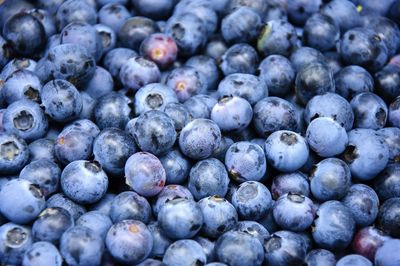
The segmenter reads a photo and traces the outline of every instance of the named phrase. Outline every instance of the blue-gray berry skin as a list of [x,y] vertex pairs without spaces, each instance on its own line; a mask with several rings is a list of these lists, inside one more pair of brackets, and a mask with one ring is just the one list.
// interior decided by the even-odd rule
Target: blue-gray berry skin
[[160,161],[157,157],[150,153],[146,152],[137,152],[127,159],[125,166],[125,171],[126,183],[135,191],[142,196],[149,197],[157,195],[161,191],[165,184],[166,174],[164,169]]
[[313,266],[323,265],[330,266],[335,266],[336,264],[336,260],[335,256],[331,251],[324,249],[312,249],[307,255],[305,259],[305,261],[308,265]]
[[33,244],[33,240],[30,228],[10,222],[4,224],[0,226],[0,262],[3,264],[20,265],[22,262],[24,254]]
[[307,252],[306,247],[304,240],[301,235],[290,231],[278,231],[266,238],[263,246],[265,253],[265,261],[270,265],[290,265],[301,264],[305,257]]
[[113,92],[103,96],[99,98],[95,107],[94,114],[95,119],[96,123],[101,130],[108,127],[116,127],[124,130],[126,124],[130,119],[131,110],[129,106],[130,103],[130,99],[122,94]]
[[107,234],[105,242],[107,249],[111,254],[115,260],[125,264],[134,264],[139,263],[144,260],[150,255],[153,245],[153,238],[151,233],[149,229],[142,222],[133,220],[124,220],[114,224],[110,229]]
[[61,175],[60,183],[63,191],[68,197],[78,203],[85,204],[95,203],[103,197],[107,190],[108,186],[108,178],[106,174],[103,170],[100,165],[97,161],[90,161],[78,160],[73,162],[72,162],[65,167]]
[[397,239],[400,235],[400,231],[398,227],[399,221],[399,216],[400,202],[400,198],[391,198],[387,200],[380,206],[378,214],[377,221],[376,221],[379,229],[380,229],[391,236]]
[[354,114],[355,118],[354,125],[355,128],[367,128],[376,130],[384,127],[386,124],[388,113],[388,109],[386,103],[377,95],[371,92],[365,92],[355,95],[350,103],[352,107]]
[[257,102],[253,109],[254,113],[253,122],[255,129],[257,133],[260,137],[268,137],[272,133],[278,130],[286,130],[297,131],[299,127],[297,117],[297,112],[293,104],[281,98],[275,97],[267,97]]
[[58,189],[60,177],[61,175],[61,171],[58,165],[52,161],[45,159],[38,159],[40,160],[33,161],[24,167],[19,174],[19,178],[28,180],[34,184],[38,185],[45,196],[55,193]]
[[[296,72],[299,72],[310,64],[321,63],[325,64],[326,60],[324,56],[320,51],[310,47],[300,47],[294,51],[290,57],[290,59]],[[328,69],[330,69],[329,67],[328,65]]]
[[200,236],[198,236],[194,238],[195,241],[201,245],[208,261],[215,261],[215,240]]
[[239,187],[233,191],[232,199],[231,202],[235,207],[241,219],[253,220],[257,220],[266,216],[273,204],[272,199],[270,192],[266,186],[261,183],[254,181],[246,181],[239,185]]
[[349,100],[351,100],[355,96],[360,93],[365,92],[372,92],[374,88],[374,79],[368,71],[362,67],[355,65],[351,65],[343,68],[335,74],[335,85],[336,93]]
[[188,188],[196,200],[199,200],[206,197],[210,196],[214,196],[224,197],[228,190],[229,178],[227,172],[223,163],[218,160],[214,158],[210,158],[198,162],[191,168],[189,176],[188,184]]
[[46,202],[43,194],[39,186],[34,184],[27,180],[21,179],[15,179],[9,181],[2,186],[0,193],[0,213],[12,222],[20,224],[26,224],[34,220],[37,216],[45,207]]
[[388,164],[386,168],[378,175],[374,181],[374,189],[377,194],[381,200],[385,200],[396,197],[400,197],[400,165],[397,163],[391,163],[393,164]]
[[389,161],[392,162],[396,162],[399,158],[400,160],[400,128],[396,127],[386,127],[379,130],[378,129],[378,134],[381,135],[384,140],[388,146],[389,150]]
[[96,66],[96,68],[95,72],[93,76],[85,87],[84,91],[94,99],[97,99],[104,95],[105,95],[111,92],[114,88],[114,82],[110,73],[110,72],[103,68],[99,66]]
[[158,221],[163,231],[166,235],[172,239],[183,239],[190,238],[196,235],[200,230],[203,224],[203,215],[200,208],[198,204],[192,200],[182,198],[178,198],[169,201],[163,206],[158,214]]
[[262,265],[264,258],[264,253],[263,248],[261,244],[258,239],[244,232],[237,231],[231,230],[222,235],[218,240],[215,247],[217,257],[219,261],[233,266],[246,265]]
[[151,83],[159,82],[160,78],[160,71],[157,65],[153,62],[142,57],[138,56],[129,59],[122,65],[120,71],[119,76],[120,82],[127,88],[136,91],[140,88]]
[[385,265],[394,266],[400,263],[400,257],[398,252],[400,245],[400,240],[396,239],[392,239],[384,242],[382,246],[377,250],[374,263],[377,265]]
[[283,56],[279,55],[271,55],[262,60],[258,68],[260,72],[260,80],[265,83],[268,89],[270,95],[282,96],[288,93],[293,85],[295,78],[295,70],[290,60]]
[[157,110],[164,111],[166,106],[171,103],[179,103],[176,95],[172,89],[165,85],[160,83],[152,83],[146,85],[142,87],[136,92],[134,102],[135,108],[135,114],[140,115],[150,110]]
[[220,67],[225,76],[236,73],[255,74],[256,70],[256,67],[259,62],[259,58],[257,52],[253,47],[246,43],[239,43],[232,46],[222,55]]
[[157,217],[159,212],[165,204],[171,200],[178,198],[181,198],[189,200],[194,200],[193,196],[187,187],[180,185],[168,185],[163,188],[163,189],[157,196],[154,200],[153,202],[152,209],[155,217]]
[[389,150],[388,146],[380,135],[375,130],[369,129],[360,129],[352,129],[348,134],[349,142],[343,154],[343,159],[349,166],[353,176],[361,180],[371,180],[380,172],[384,169],[389,160]]
[[215,149],[217,149],[220,143],[221,139],[221,132],[219,128],[216,123],[211,120],[207,119],[196,119],[186,125],[182,130],[179,137],[179,146],[182,152],[187,156],[193,159],[204,159],[212,155]]
[[265,156],[263,149],[256,144],[245,141],[241,142],[237,142],[231,145],[228,149],[225,156],[225,165],[230,176],[234,180],[238,182],[253,181],[259,181],[263,178],[266,173],[267,169],[267,164]]
[[62,257],[57,247],[52,244],[48,242],[43,241],[39,241],[34,243],[26,252],[24,256],[22,261],[22,265],[27,266],[39,265],[48,266],[61,266],[63,261]]
[[343,257],[339,260],[338,260],[336,265],[339,266],[373,266],[373,264],[371,261],[364,257],[360,255],[356,254],[352,254]]
[[304,27],[303,34],[302,36],[305,44],[321,51],[327,51],[334,47],[339,40],[340,36],[340,31],[339,27],[332,18],[326,15],[318,13],[315,13],[306,20]]
[[119,72],[123,64],[130,58],[137,56],[136,52],[128,48],[118,47],[120,48],[115,48],[106,53],[103,58],[103,63],[104,67],[108,70],[113,77],[116,78],[119,76]]
[[[75,225],[73,216],[66,209],[59,207],[48,207],[41,212],[38,217],[34,222],[32,226],[32,234],[35,241],[43,241],[58,245],[62,235],[67,230]],[[48,229],[51,227],[51,230]]]
[[281,196],[285,194],[290,192],[300,194],[308,197],[310,193],[310,187],[307,176],[302,173],[298,171],[296,172],[282,174],[275,176],[272,181],[271,188],[272,197],[276,200]]
[[306,162],[309,156],[309,150],[307,142],[301,135],[292,131],[284,130],[279,130],[271,134],[267,139],[265,143],[265,148],[267,161],[276,169],[283,172],[290,172],[295,171],[301,168]]
[[134,138],[127,133],[120,129],[116,128],[107,128],[102,130],[96,138],[93,143],[93,153],[96,161],[98,161],[104,170],[108,173],[119,176],[123,174],[124,170],[125,163],[128,158],[137,151],[137,147],[135,143]]
[[173,241],[164,234],[161,229],[157,222],[152,222],[147,225],[148,230],[151,232],[153,239],[153,245],[152,250],[150,256],[151,257],[163,258],[164,255],[167,248],[171,245]]
[[59,207],[64,209],[68,211],[73,218],[75,220],[79,218],[80,216],[86,212],[86,208],[76,203],[67,197],[64,193],[59,193],[52,195],[47,201],[47,208],[54,207]]
[[234,206],[225,199],[217,196],[213,196],[204,198],[199,201],[199,205],[203,215],[204,221],[201,231],[205,236],[212,238],[216,238],[226,232],[235,228],[238,220],[238,215]]
[[264,241],[270,234],[266,228],[258,222],[247,220],[244,221],[239,221],[236,225],[236,230],[247,233],[255,237],[259,240],[261,244],[264,244]]
[[206,262],[206,256],[203,251],[202,246],[195,241],[190,239],[185,239],[183,240],[179,240],[171,244],[167,249],[163,258],[163,265],[168,266],[177,266],[194,265],[198,264],[203,266]]
[[104,249],[104,244],[103,240],[98,233],[93,230],[86,227],[80,226],[74,226],[69,229],[62,235],[60,243],[60,251],[64,258],[67,263],[71,265],[86,265],[90,264],[95,265],[100,265],[102,256]]
[[160,155],[164,154],[171,149],[175,142],[176,138],[176,133],[174,123],[171,118],[163,112],[158,110],[149,110],[139,116],[134,126],[134,136],[135,140],[139,147],[142,151],[149,152],[156,155]]
[[109,215],[113,222],[116,223],[125,220],[130,219],[140,221],[146,224],[149,222],[151,214],[151,208],[146,198],[143,197],[132,191],[125,191],[115,196],[115,197],[112,201],[110,210]]
[[323,160],[314,166],[310,175],[310,187],[312,194],[316,199],[320,201],[335,200],[339,200],[345,196],[350,187],[351,183],[351,175],[350,170],[347,164],[341,160],[336,158],[328,158]]
[[29,161],[29,152],[28,147],[25,141],[21,138],[14,134],[8,134],[0,131],[0,171],[4,174],[15,174],[19,172]]
[[182,154],[177,148],[171,150],[167,153],[159,158],[161,162],[166,173],[166,184],[181,184],[185,182],[188,178],[192,163],[191,163],[189,159]]
[[352,239],[354,233],[355,227],[355,222],[351,210],[344,205],[340,202],[334,200],[328,201],[320,205],[316,213],[317,217],[314,222],[314,229],[312,233],[313,239],[320,247],[325,248],[331,250],[342,250],[346,248],[350,243]]
[[22,99],[26,99],[31,100],[37,102],[40,100],[42,91],[42,84],[40,80],[35,73],[29,70],[25,69],[17,70],[4,79],[4,83],[2,89],[2,96],[5,102],[9,104]]
[[104,240],[109,229],[112,225],[113,224],[109,216],[98,211],[91,211],[84,214],[76,221],[76,225],[79,226],[83,226],[93,230],[98,234],[99,234]]

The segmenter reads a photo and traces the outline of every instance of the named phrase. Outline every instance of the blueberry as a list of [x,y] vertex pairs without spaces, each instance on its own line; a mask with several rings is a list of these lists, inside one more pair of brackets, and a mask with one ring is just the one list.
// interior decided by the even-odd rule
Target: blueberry
[[[190,120],[190,116],[188,108],[187,107],[180,103],[171,102],[167,104],[166,103],[164,110],[165,113],[172,119],[174,123],[175,129],[179,133],[183,128]],[[189,99],[193,99],[193,96],[192,98]]]
[[48,207],[41,212],[38,217],[35,221],[32,226],[32,234],[35,241],[43,241],[51,243],[57,245],[63,233],[68,229],[74,226],[74,219],[66,209],[59,207]]
[[5,23],[3,27],[3,37],[10,43],[10,47],[18,54],[23,56],[27,56],[32,55],[41,51],[45,47],[46,41],[46,33],[42,23],[36,17],[31,14],[27,12],[20,12],[10,17]]
[[308,102],[304,111],[304,119],[307,125],[314,119],[320,117],[330,117],[337,122],[348,131],[352,129],[354,120],[354,114],[352,110],[351,106],[348,101],[339,95],[330,92],[322,95],[315,96]]
[[226,195],[228,188],[229,180],[228,175],[223,163],[218,160],[214,158],[210,158],[198,162],[191,168],[188,183],[188,188],[196,200],[199,200],[205,197],[216,195],[216,196],[223,197]]
[[301,264],[305,258],[306,254],[305,244],[303,238],[299,234],[289,231],[278,231],[266,238],[263,245],[265,253],[265,262],[272,266],[283,265],[292,265]]
[[295,29],[292,24],[282,19],[277,19],[268,21],[263,27],[261,32],[258,38],[257,44],[257,48],[260,53],[266,55],[276,54],[285,56],[289,56],[292,51],[297,47],[297,35]]
[[[55,79],[64,79],[79,88],[88,83],[95,73],[95,61],[92,55],[88,52],[84,46],[72,43],[67,43],[54,46],[49,49],[47,56],[42,58],[36,66],[35,71],[44,83],[45,82]],[[72,1],[70,0],[66,2]]]
[[315,208],[313,203],[310,199],[303,195],[290,192],[282,196],[274,203],[273,210],[274,219],[281,228],[288,230],[301,232],[308,228],[312,223],[314,219],[315,213]]
[[193,239],[202,246],[203,252],[204,252],[206,256],[206,260],[209,262],[211,261],[215,261],[215,241],[211,240],[208,238],[200,236],[197,236]]
[[258,68],[260,72],[260,79],[265,82],[268,89],[269,95],[276,95],[281,96],[287,94],[291,89],[294,82],[295,76],[295,70],[292,64],[286,57],[279,55],[271,55],[262,60]]
[[16,179],[8,182],[2,186],[0,193],[0,213],[12,222],[20,224],[25,224],[30,222],[35,219],[38,215],[45,207],[46,202],[43,194],[39,187],[27,180],[21,179]]
[[81,22],[72,22],[63,28],[60,34],[60,44],[64,44],[69,43],[78,44],[86,48],[89,53],[93,56],[96,61],[98,61],[102,55],[103,51],[102,41],[100,35],[97,31],[95,27],[89,24]]
[[367,258],[372,261],[374,261],[375,255],[378,248],[382,246],[384,242],[390,239],[390,237],[386,235],[379,229],[373,226],[369,226],[361,229],[355,235],[353,239],[352,248],[355,252]]
[[230,176],[234,180],[238,182],[251,181],[260,181],[264,176],[266,174],[267,166],[266,160],[263,149],[257,145],[249,142],[237,142],[232,144],[226,152],[225,159],[225,165]]
[[39,159],[31,162],[22,169],[19,175],[19,178],[27,180],[34,184],[39,186],[44,196],[50,195],[54,193],[58,190],[59,181],[60,179],[61,171],[57,164],[52,161],[48,159]]
[[181,198],[189,200],[194,200],[193,196],[189,190],[184,186],[178,185],[168,185],[164,187],[162,191],[158,194],[153,203],[152,209],[155,216],[157,217],[159,212],[166,203],[172,200],[177,198]]
[[128,48],[138,51],[143,40],[152,34],[158,31],[157,24],[152,20],[148,18],[139,16],[135,16],[127,19],[124,22],[119,28],[117,33],[119,41],[121,42],[122,46]]
[[124,86],[135,91],[144,86],[148,84],[158,82],[160,79],[160,71],[155,63],[142,57],[138,56],[137,57],[129,58],[121,67],[119,75],[119,79]]
[[108,173],[115,175],[122,175],[124,172],[124,168],[126,160],[133,154],[138,150],[133,138],[129,134],[125,132],[120,129],[114,128],[106,128],[97,136],[93,143],[93,153],[95,157],[95,160],[99,162],[103,169]]
[[154,242],[153,240],[153,245],[152,250],[150,254],[150,257],[155,257],[162,258],[164,255],[167,249],[172,243],[171,239],[168,238],[162,231],[160,227],[157,222],[153,222],[147,225],[148,230],[151,232]]
[[106,52],[110,51],[111,49],[115,48],[117,42],[117,38],[116,34],[114,30],[108,26],[101,24],[95,24],[94,27],[100,37],[103,55]]
[[118,32],[119,28],[124,24],[125,20],[130,19],[131,15],[125,6],[119,3],[113,3],[111,2],[104,5],[99,9],[98,14],[98,19],[100,23],[109,27],[115,32]]
[[373,264],[366,258],[360,255],[355,254],[351,254],[343,257],[339,260],[338,260],[336,265],[339,266],[348,266],[352,265],[357,266],[372,266]]
[[68,121],[74,119],[81,113],[82,107],[82,100],[81,96],[75,86],[67,81],[59,79],[57,79],[49,82],[43,86],[41,93],[41,99],[46,113],[55,121],[59,122],[63,122]]
[[83,226],[93,230],[97,233],[98,233],[104,240],[109,229],[112,225],[112,222],[109,216],[100,212],[96,211],[91,211],[84,214],[76,221],[76,225],[79,226]]
[[272,196],[275,200],[285,194],[290,192],[303,195],[308,197],[310,193],[310,186],[306,176],[302,172],[297,171],[297,172],[282,174],[275,176],[272,181],[271,190]]
[[150,35],[145,39],[143,41],[140,47],[140,54],[146,58],[154,62],[162,69],[168,68],[177,58],[178,48],[176,43],[174,39],[166,34],[160,33],[155,33]]
[[184,102],[184,105],[188,111],[191,119],[203,118],[210,119],[212,110],[215,105],[217,104],[217,100],[214,98],[208,95],[202,94],[198,94],[191,97]]
[[6,110],[3,116],[3,126],[6,132],[14,133],[15,134],[29,142],[37,139],[43,137],[46,133],[48,129],[48,120],[43,111],[37,103],[30,100],[23,99],[15,102],[9,105]]
[[236,226],[235,230],[249,234],[258,239],[263,246],[264,242],[264,239],[268,238],[269,234],[270,235],[268,231],[264,226],[257,222],[253,221],[239,221]]
[[129,59],[134,57],[138,54],[133,50],[127,48],[119,47],[111,50],[104,55],[102,62],[103,62],[103,66],[109,71],[111,75],[115,78],[119,77],[119,73],[121,68],[128,60]]
[[180,184],[184,182],[188,177],[191,165],[190,161],[184,156],[181,153],[178,149],[173,149],[163,156],[159,158],[161,162],[166,173],[166,184]]
[[104,195],[104,196],[101,200],[91,206],[90,209],[92,211],[97,211],[103,214],[110,216],[111,207],[113,199],[117,196],[116,195],[111,193],[108,193]]
[[146,259],[142,262],[138,264],[135,265],[139,266],[163,266],[163,263],[159,260],[148,258]]
[[376,88],[377,93],[387,100],[390,101],[394,100],[400,93],[400,66],[394,65],[388,65],[384,67],[381,70],[375,74]]
[[399,263],[400,263],[400,257],[398,251],[398,250],[400,246],[400,241],[397,239],[392,239],[384,242],[382,246],[377,250],[375,258],[375,265],[381,265],[394,266]]
[[116,127],[124,130],[126,123],[130,120],[130,116],[131,110],[129,106],[130,102],[131,102],[129,98],[121,94],[113,92],[105,95],[99,98],[94,111],[94,115],[96,123],[101,130],[108,127]]
[[64,193],[71,199],[78,203],[84,204],[93,203],[99,200],[103,197],[107,190],[108,184],[108,178],[98,162],[94,161],[93,162],[81,160],[76,160],[67,165],[64,169],[61,175],[60,181],[61,187]]
[[167,22],[164,32],[168,35],[172,36],[176,43],[179,49],[179,53],[185,56],[193,55],[205,44],[207,28],[203,22],[199,17],[192,13],[183,13],[170,17]]
[[105,69],[101,67],[97,66],[95,72],[93,76],[86,86],[84,90],[85,92],[89,94],[91,98],[97,99],[113,91],[114,86],[114,82],[110,73]]
[[259,62],[259,58],[257,53],[255,49],[247,43],[239,43],[232,46],[228,49],[225,52],[222,56],[221,60],[220,67],[224,75],[227,76],[231,74],[238,73],[251,74],[255,74],[256,70],[256,66]]
[[391,198],[387,200],[380,206],[378,215],[377,220],[378,228],[382,229],[383,231],[396,238],[400,237],[400,230],[398,225],[400,216],[399,217],[400,207],[400,198]]
[[294,23],[298,25],[303,25],[306,21],[312,14],[317,13],[322,5],[322,1],[320,0],[307,1],[299,0],[292,0],[288,1],[288,18]]
[[16,224],[10,222],[0,226],[0,262],[5,264],[18,265],[22,263],[23,257],[25,252],[31,248],[33,241],[31,233],[31,230],[27,227]]
[[355,96],[360,93],[367,92],[372,92],[374,89],[374,80],[370,73],[362,67],[354,65],[345,67],[335,74],[335,83],[336,93],[349,100],[351,100]]
[[212,156],[218,159],[222,162],[226,161],[225,160],[225,156],[228,149],[234,142],[231,138],[223,136],[221,136],[221,140],[220,144],[218,148],[214,150]]
[[63,29],[64,27],[72,22],[80,21],[85,22],[89,24],[95,24],[97,19],[97,13],[95,8],[88,3],[88,1],[74,0],[67,0],[60,5],[57,10],[56,15],[57,25],[59,30]]
[[28,147],[25,141],[16,135],[12,134],[2,133],[1,131],[0,136],[0,172],[4,174],[15,174],[19,172],[29,161],[29,152]]
[[346,195],[342,200],[343,204],[349,208],[353,214],[354,219],[357,225],[363,227],[370,225],[374,222],[377,216],[378,212],[379,204],[379,200],[377,195],[373,189],[366,185],[362,184],[356,184],[351,186]]
[[328,158],[321,161],[312,168],[310,175],[310,188],[313,196],[318,200],[323,202],[328,200],[339,199],[343,198],[349,190],[351,183],[351,175],[349,167],[346,163],[339,159],[335,158]]
[[182,130],[179,137],[179,146],[183,154],[193,159],[204,159],[212,155],[213,151],[218,147],[221,141],[221,133],[219,128],[216,123],[211,120],[207,119],[195,119],[186,125]]
[[65,195],[61,193],[59,193],[51,196],[47,201],[47,208],[52,208],[57,207],[62,208],[68,211],[68,212],[73,219],[74,220],[78,219],[81,215],[85,213],[86,211],[85,207],[82,206],[76,203],[71,200]]
[[297,112],[293,104],[281,98],[277,97],[266,97],[258,102],[254,107],[253,111],[254,113],[253,122],[255,129],[259,136],[264,137],[268,137],[272,133],[279,130],[286,130],[297,131],[298,127]]
[[161,191],[165,184],[166,174],[164,169],[159,159],[155,156],[150,153],[144,152],[138,152],[129,157],[125,165],[125,171],[126,183],[134,190],[139,194],[147,197],[156,195]]
[[151,208],[146,198],[142,197],[136,193],[132,191],[125,191],[115,196],[111,203],[111,206],[110,210],[109,215],[114,223],[120,222],[121,221],[130,219],[140,221],[146,224],[149,222],[151,213]]
[[217,196],[212,196],[210,197],[206,197],[202,199],[198,203],[202,212],[204,219],[204,223],[202,227],[201,232],[206,236],[212,238],[216,238],[228,231],[235,228],[238,220],[238,215],[234,206],[225,199]]
[[320,13],[316,13],[308,18],[305,24],[303,34],[303,40],[305,44],[310,46],[321,51],[327,51],[335,47],[340,37],[340,30],[335,20],[329,16]]
[[400,123],[400,97],[398,97],[392,101],[389,107],[388,121],[390,125],[399,127]]
[[0,67],[2,67],[2,68],[6,66],[10,60],[11,52],[11,46],[10,48],[6,41],[3,37],[0,37]]
[[81,91],[80,93],[82,100],[82,109],[79,115],[79,118],[84,119],[93,119],[95,106],[96,104],[96,99],[94,99],[88,94],[84,91]]
[[195,265],[205,265],[206,261],[206,256],[203,251],[201,246],[196,241],[188,239],[179,240],[171,244],[166,251],[163,260],[163,265],[168,266],[174,266]]
[[62,236],[60,243],[60,251],[67,264],[74,265],[86,265],[90,264],[95,265],[99,265],[101,261],[102,254],[104,250],[104,243],[101,237],[94,231],[86,227],[80,226],[76,226],[67,230]]
[[264,252],[261,244],[258,239],[244,232],[232,230],[227,232],[220,237],[217,242],[215,248],[217,256],[220,262],[222,262],[232,266],[241,265],[262,265],[264,258]]
[[25,69],[15,71],[6,78],[4,82],[4,86],[1,91],[3,99],[9,104],[10,104],[16,101],[24,99],[33,100],[31,101],[39,102],[41,97],[42,86],[41,82],[35,73],[34,73],[29,70]]
[[245,219],[258,220],[266,216],[273,204],[270,192],[263,184],[255,181],[247,181],[241,184],[240,184],[238,188],[233,191],[232,199],[231,202],[235,207],[241,219]]
[[357,95],[352,99],[350,103],[352,107],[355,117],[354,126],[358,128],[362,128],[379,129],[385,126],[387,118],[388,110],[386,105],[384,101],[380,97],[375,94],[371,92],[364,92]]
[[368,70],[374,72],[380,70],[386,62],[388,58],[387,48],[385,44],[379,35],[375,33],[372,29],[363,27],[350,29],[342,37],[340,43],[340,53],[345,63],[350,64],[358,65],[364,67]]
[[[400,45],[400,31],[398,27],[395,22],[385,17],[375,16],[368,20],[367,26],[376,32],[386,45],[389,57],[395,55]],[[387,1],[390,2],[392,1]]]
[[192,200],[181,198],[177,198],[169,201],[163,206],[158,214],[158,222],[162,230],[166,235],[172,239],[183,239],[190,238],[196,235],[200,230],[203,224],[203,215],[200,207],[197,203]]
[[375,180],[374,185],[375,192],[376,192],[381,199],[386,200],[390,198],[400,197],[400,189],[398,181],[400,177],[400,164],[396,163],[392,164],[390,164],[379,174]]
[[355,129],[349,132],[349,143],[343,155],[343,158],[350,168],[352,175],[357,178],[363,180],[369,180],[375,177],[378,173],[384,169],[389,159],[389,149],[387,145],[378,133],[371,129]]
[[205,50],[204,52],[206,55],[211,57],[215,59],[215,60],[219,60],[227,49],[227,44],[224,42],[222,37],[217,35],[215,35],[210,37],[205,48],[203,49]]
[[41,265],[46,266],[61,266],[63,260],[59,251],[56,246],[48,242],[40,241],[41,242],[36,242],[28,249],[27,249],[22,261],[22,265],[27,266]]
[[324,55],[319,51],[313,48],[304,46],[297,49],[291,54],[290,59],[291,62],[294,68],[297,72],[299,72],[310,64],[313,63],[320,63],[324,64],[326,63]]
[[348,143],[348,138],[346,130],[338,123],[329,117],[320,117],[311,121],[307,128],[306,134],[306,138],[309,145],[312,150],[322,157],[329,157],[340,154],[345,150]]
[[312,235],[314,240],[320,247],[325,248],[332,250],[341,250],[347,247],[350,243],[354,234],[355,224],[351,211],[345,206],[341,203],[333,200],[325,202],[319,206],[316,214],[315,225],[313,226]]
[[335,266],[336,262],[335,255],[331,252],[325,249],[314,249],[308,253],[305,259],[305,263],[309,266],[317,266],[322,265],[331,266]]
[[14,58],[11,60],[3,67],[0,75],[1,79],[5,80],[6,79],[16,71],[19,70],[27,70],[32,72],[34,71],[37,64],[35,60],[27,58]]
[[207,37],[211,35],[216,31],[218,24],[218,18],[217,14],[213,8],[211,4],[209,5],[205,3],[209,0],[206,0],[203,5],[201,0],[197,6],[196,1],[191,1],[193,4],[193,6],[190,5],[185,8],[175,8],[173,17],[174,17],[185,14],[192,14],[198,18],[199,18],[201,22],[205,29],[205,37]]
[[330,17],[339,25],[341,31],[344,32],[361,24],[361,20],[360,15],[355,5],[352,1],[346,0],[333,0],[321,8],[321,13]]
[[299,134],[291,131],[285,130],[278,130],[271,134],[267,139],[265,143],[266,158],[271,165],[276,169],[280,171],[287,172],[291,172],[297,170],[303,166],[306,162],[308,158],[309,154],[309,149],[306,140]]
[[257,37],[259,28],[260,28],[262,23],[260,15],[254,10],[248,7],[240,7],[235,9],[229,14],[225,16],[222,20],[221,25],[221,32],[223,37],[226,42],[231,43],[246,42],[250,42],[254,41]]

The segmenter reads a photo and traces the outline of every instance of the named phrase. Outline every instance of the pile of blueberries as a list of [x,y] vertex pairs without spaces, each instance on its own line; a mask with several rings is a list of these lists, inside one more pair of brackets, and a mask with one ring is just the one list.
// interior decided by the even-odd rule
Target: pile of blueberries
[[286,266],[400,266],[400,0],[2,0],[0,7],[0,265],[47,266],[114,266],[119,265],[164,266]]

